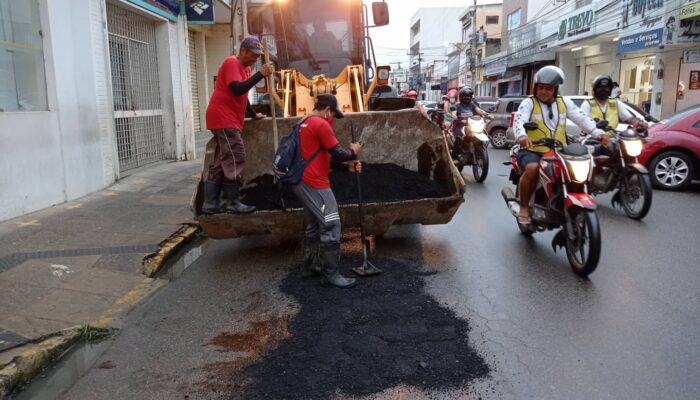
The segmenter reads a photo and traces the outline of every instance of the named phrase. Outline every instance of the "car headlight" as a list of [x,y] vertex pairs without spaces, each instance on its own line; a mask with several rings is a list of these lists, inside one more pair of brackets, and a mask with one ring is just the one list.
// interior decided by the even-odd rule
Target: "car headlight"
[[583,183],[587,181],[590,173],[591,163],[590,158],[585,160],[566,160],[566,164],[572,180],[578,183]]
[[642,140],[621,140],[625,154],[630,157],[637,157],[641,154],[643,147]]

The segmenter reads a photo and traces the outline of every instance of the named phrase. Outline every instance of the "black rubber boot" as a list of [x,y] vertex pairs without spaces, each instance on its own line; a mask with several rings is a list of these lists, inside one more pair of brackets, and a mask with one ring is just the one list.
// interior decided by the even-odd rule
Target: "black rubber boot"
[[225,211],[229,213],[245,214],[255,211],[255,207],[247,205],[241,202],[239,196],[239,184],[226,184],[223,185],[225,196],[229,200],[229,204]]
[[318,238],[314,239],[310,239],[306,238],[304,242],[304,246],[303,250],[304,260],[302,268],[302,277],[305,278],[317,276],[321,275],[322,271],[319,261],[319,248],[320,242]]
[[344,277],[338,270],[338,266],[341,252],[340,243],[321,243],[319,247],[319,259],[322,270],[322,276],[320,282],[322,286],[334,286],[340,288],[349,288],[355,286],[357,279]]
[[202,207],[202,214],[217,214],[223,212],[219,206],[220,202],[220,194],[222,185],[212,181],[206,181],[204,185],[204,201]]

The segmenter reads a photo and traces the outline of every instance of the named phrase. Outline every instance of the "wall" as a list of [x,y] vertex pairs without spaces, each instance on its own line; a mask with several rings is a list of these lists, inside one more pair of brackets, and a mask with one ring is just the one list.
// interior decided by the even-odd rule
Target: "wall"
[[411,20],[411,27],[420,19],[420,31],[411,43],[420,42],[420,52],[426,53],[421,55],[422,60],[421,62],[423,70],[429,64],[436,59],[446,60],[448,52],[453,51],[451,46],[444,47],[445,42],[457,43],[461,41],[461,26],[458,19],[459,15],[462,14],[466,7],[446,7],[442,8],[421,8],[414,15]]
[[689,80],[691,71],[700,71],[700,63],[694,63],[686,64],[682,63],[680,66],[680,70],[679,81],[683,82],[686,88],[683,100],[677,100],[676,106],[676,110],[680,111],[690,106],[700,104],[700,89],[693,90],[689,90]]
[[519,8],[521,9],[521,15],[520,26],[524,25],[527,19],[528,11],[527,13],[528,0],[508,0],[503,2],[502,9],[501,36],[502,44],[502,48],[505,49],[508,47],[508,15],[515,11]]
[[116,179],[114,148],[110,138],[114,136],[111,122],[111,89],[104,79],[107,74],[107,65],[104,52],[106,45],[103,2],[99,0],[74,0],[73,7],[68,8],[58,2],[40,1],[49,112],[0,113],[0,166],[3,172],[0,184],[0,220],[4,220],[82,196],[100,189]]
[[[206,39],[206,60],[208,83],[212,93],[214,86],[214,78],[217,74],[223,60],[227,57],[231,55],[230,46],[230,24],[216,24],[215,25],[207,27],[208,29],[204,31]],[[204,113],[205,109],[202,110]]]

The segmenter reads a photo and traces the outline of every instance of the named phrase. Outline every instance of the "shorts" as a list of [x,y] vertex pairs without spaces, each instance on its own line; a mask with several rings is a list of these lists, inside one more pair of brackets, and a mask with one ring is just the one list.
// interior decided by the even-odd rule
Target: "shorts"
[[539,163],[540,157],[541,159],[541,154],[528,150],[522,149],[517,152],[517,160],[521,173],[525,170],[525,165],[532,163]]

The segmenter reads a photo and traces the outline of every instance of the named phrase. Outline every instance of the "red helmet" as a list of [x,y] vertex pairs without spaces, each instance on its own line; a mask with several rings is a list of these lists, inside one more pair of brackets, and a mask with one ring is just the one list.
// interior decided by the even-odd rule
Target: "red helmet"
[[406,97],[418,97],[418,94],[416,90],[412,89],[411,89],[406,93]]
[[456,89],[452,89],[448,91],[448,96],[451,97],[457,98],[458,94],[458,91]]

